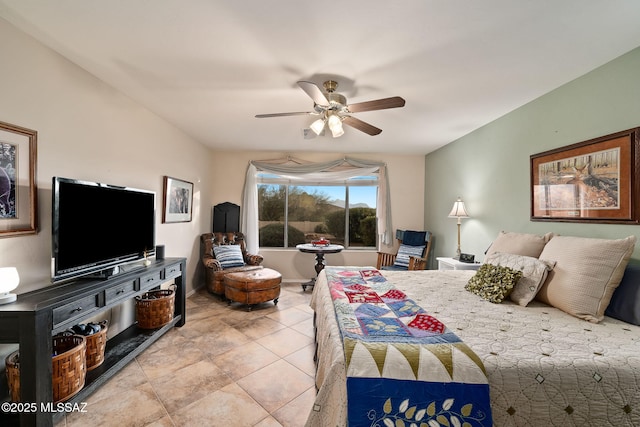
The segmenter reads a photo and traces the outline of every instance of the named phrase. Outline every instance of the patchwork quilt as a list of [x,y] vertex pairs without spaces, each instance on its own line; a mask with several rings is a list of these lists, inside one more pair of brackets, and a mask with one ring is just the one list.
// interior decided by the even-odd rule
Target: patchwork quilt
[[488,382],[482,361],[461,339],[436,318],[418,305],[403,292],[391,284],[377,269],[356,267],[328,267],[324,270],[343,345],[346,371],[347,417],[348,426],[456,426],[475,427],[492,425]]

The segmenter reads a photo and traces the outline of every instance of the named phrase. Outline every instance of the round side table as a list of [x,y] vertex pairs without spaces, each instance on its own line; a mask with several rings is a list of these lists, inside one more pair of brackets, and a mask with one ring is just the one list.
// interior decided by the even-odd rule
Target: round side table
[[[324,245],[300,244],[295,247],[301,252],[306,253],[310,253],[315,254],[315,258],[316,262],[315,266],[316,276],[323,270],[325,266],[324,257],[325,254],[330,254],[337,253],[341,252],[344,248],[343,246],[334,244]],[[307,286],[313,287],[315,284],[316,278],[312,278],[310,281],[302,284],[303,291],[306,291]]]

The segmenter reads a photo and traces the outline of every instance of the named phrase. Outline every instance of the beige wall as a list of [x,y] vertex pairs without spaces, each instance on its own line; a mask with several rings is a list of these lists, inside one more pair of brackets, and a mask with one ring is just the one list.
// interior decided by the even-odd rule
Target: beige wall
[[[387,164],[391,197],[393,228],[423,229],[424,207],[424,162],[421,156],[377,154],[313,153],[309,152],[289,153],[278,153],[262,151],[246,152],[213,152],[211,160],[213,166],[212,179],[214,184],[210,197],[214,205],[223,202],[230,202],[242,205],[242,194],[247,168],[251,160],[259,160],[283,158],[288,155],[308,161],[319,162],[338,159],[346,156],[378,161],[383,161]],[[313,255],[300,253],[294,249],[261,249],[260,253],[265,257],[264,265],[282,272],[284,280],[304,280],[315,275]],[[348,250],[341,253],[326,256],[327,265],[375,265],[377,256],[374,250]],[[211,219],[211,208],[208,217]],[[394,248],[386,248],[393,252]],[[376,137],[371,137],[373,143]]]
[[[3,59],[0,68],[0,120],[35,130],[38,134],[37,174],[39,230],[36,235],[0,238],[0,266],[16,266],[22,279],[17,293],[50,286],[51,228],[51,181],[53,176],[71,177],[156,191],[156,243],[166,245],[166,257],[187,257],[188,291],[201,284],[199,266],[199,235],[211,228],[207,210],[211,203],[210,150],[195,141],[176,128],[86,72],[0,19],[0,51]],[[187,223],[161,224],[163,175],[175,177],[193,182],[195,186],[193,221]],[[99,228],[87,231],[99,246],[102,235]],[[130,309],[123,308],[122,319],[131,319]],[[202,216],[200,206],[207,207]]]
[[[187,293],[203,285],[203,273],[200,261],[200,234],[211,230],[212,205],[226,201],[241,204],[245,173],[249,160],[280,157],[284,154],[264,151],[246,152],[213,152],[151,112],[0,19],[0,50],[4,59],[0,68],[0,120],[35,130],[38,134],[37,184],[38,188],[38,233],[30,236],[0,238],[0,266],[17,266],[21,279],[18,294],[50,285],[51,225],[51,180],[54,175],[152,190],[156,192],[156,243],[166,245],[166,257],[187,257]],[[395,156],[371,154],[354,156],[387,162],[389,167],[394,227],[422,228],[424,215],[424,165],[420,156]],[[165,175],[194,182],[193,221],[186,223],[162,224],[162,180]],[[313,256],[299,253],[294,250],[264,250],[265,265],[282,271],[285,280],[306,280],[314,275]],[[369,265],[375,263],[375,253],[371,251],[346,251],[342,254],[327,256],[328,264]],[[103,315],[111,319],[110,337],[126,326],[133,320],[132,302]],[[340,154],[289,153],[295,156],[312,161],[321,161],[345,156]],[[94,235],[96,244],[100,244],[100,229],[86,231]]]

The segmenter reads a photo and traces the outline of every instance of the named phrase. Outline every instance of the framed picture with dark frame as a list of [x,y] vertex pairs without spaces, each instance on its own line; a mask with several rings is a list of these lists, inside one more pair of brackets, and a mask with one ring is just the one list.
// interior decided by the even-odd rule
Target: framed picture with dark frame
[[193,183],[175,178],[164,176],[163,193],[163,223],[188,222],[192,220],[193,189],[194,189]]
[[37,233],[37,192],[36,179],[37,131],[6,123],[0,121],[0,237],[5,237],[32,234]]
[[536,154],[530,156],[531,191],[531,220],[540,221],[615,223],[640,224],[640,207],[639,203],[640,183],[638,176],[640,172],[640,128],[634,128],[601,137]]

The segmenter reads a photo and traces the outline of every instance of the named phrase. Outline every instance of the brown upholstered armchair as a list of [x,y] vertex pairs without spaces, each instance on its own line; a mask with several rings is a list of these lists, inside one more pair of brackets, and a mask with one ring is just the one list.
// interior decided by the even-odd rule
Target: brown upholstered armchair
[[428,231],[423,231],[419,232],[415,231],[398,229],[396,232],[396,237],[400,244],[398,253],[394,254],[382,252],[378,252],[377,269],[390,270],[423,270],[427,268],[428,260],[433,238],[432,234]]
[[[260,255],[247,254],[246,250],[244,236],[242,232],[231,232],[225,233],[218,232],[214,233],[206,233],[201,235],[201,241],[203,250],[202,261],[206,270],[206,284],[209,292],[220,295],[224,295],[225,291],[224,286],[224,275],[231,272],[246,271],[262,268],[261,264],[264,258]],[[221,245],[239,245],[244,263],[244,265],[240,266],[224,268],[220,262],[215,256],[214,247]]]

